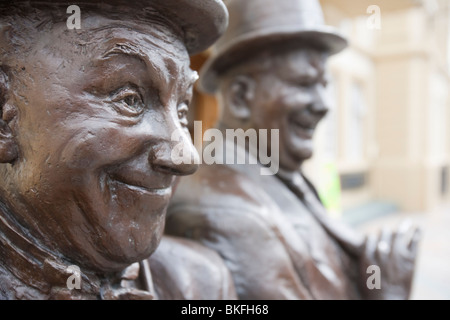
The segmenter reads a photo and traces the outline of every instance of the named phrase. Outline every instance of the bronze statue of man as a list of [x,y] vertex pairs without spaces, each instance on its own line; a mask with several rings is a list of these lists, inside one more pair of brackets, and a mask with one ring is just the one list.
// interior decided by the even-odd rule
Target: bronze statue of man
[[[254,129],[260,135],[267,130],[280,133],[276,146],[270,137],[264,154],[273,154],[279,149],[279,169],[275,175],[261,175],[261,165],[241,164],[225,164],[203,165],[195,175],[183,178],[168,210],[167,233],[197,240],[220,253],[233,274],[238,296],[243,299],[406,299],[410,293],[417,247],[418,231],[414,228],[402,227],[396,232],[383,232],[379,239],[375,237],[364,238],[340,223],[329,218],[313,186],[302,173],[302,163],[313,154],[313,131],[329,110],[325,93],[327,81],[326,62],[329,56],[344,49],[347,43],[332,27],[324,25],[322,11],[317,0],[227,0],[226,4],[230,13],[230,28],[215,46],[211,57],[202,70],[200,83],[205,92],[216,93],[222,111],[218,128],[224,133],[229,129]],[[380,267],[381,290],[368,284],[371,264]],[[250,140],[245,151],[257,159],[264,144],[252,147]],[[232,150],[224,148],[223,157],[240,150],[238,146]]]
[[185,116],[197,75],[189,67],[189,55],[207,49],[224,31],[227,24],[227,10],[220,0],[153,0],[131,1],[120,0],[102,1],[86,0],[76,2],[81,11],[81,29],[68,28],[67,1],[1,1],[0,9],[0,299],[133,299],[168,298],[234,298],[233,286],[221,259],[217,254],[197,244],[171,238],[164,240],[161,252],[148,259],[160,242],[163,233],[166,211],[173,189],[176,176],[191,174],[198,168],[193,164],[174,164],[170,157],[175,143],[170,140],[173,130],[185,132],[182,140],[187,150],[195,151],[188,133]]

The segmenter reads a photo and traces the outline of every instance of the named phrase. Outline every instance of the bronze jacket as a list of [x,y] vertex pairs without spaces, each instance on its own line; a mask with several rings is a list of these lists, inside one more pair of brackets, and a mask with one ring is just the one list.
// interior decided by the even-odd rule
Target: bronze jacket
[[[300,192],[280,178],[281,174],[274,176],[261,176],[259,165],[227,165],[215,164],[213,165],[202,165],[197,173],[191,176],[182,178],[168,211],[166,226],[166,233],[196,240],[219,253],[224,259],[233,276],[239,299],[360,299],[358,286],[358,256],[364,240],[345,226],[327,216],[312,185],[299,172],[296,179],[300,179],[304,186]],[[306,200],[315,198],[312,204]]]

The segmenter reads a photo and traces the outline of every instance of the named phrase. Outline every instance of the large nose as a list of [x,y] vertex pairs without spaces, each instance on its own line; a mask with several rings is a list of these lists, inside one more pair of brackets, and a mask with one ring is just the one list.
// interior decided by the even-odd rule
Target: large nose
[[[198,168],[198,164],[195,163],[194,159],[198,159],[198,155],[197,151],[190,141],[187,138],[177,142],[169,140],[163,140],[155,146],[153,146],[152,151],[149,156],[149,161],[153,169],[153,170],[167,174],[180,176],[189,175],[195,173]],[[173,156],[181,150],[183,153],[183,159],[190,159],[187,161],[177,161],[177,156]]]
[[326,89],[322,85],[318,85],[314,88],[313,99],[313,100],[310,106],[311,111],[319,117],[322,118],[328,113],[330,104],[330,98]]
[[178,119],[174,119],[165,122],[160,128],[160,133],[158,141],[152,145],[148,160],[153,170],[166,174],[181,176],[188,175],[195,173],[198,168],[199,158],[198,152],[194,146],[187,130],[182,129],[178,123]]

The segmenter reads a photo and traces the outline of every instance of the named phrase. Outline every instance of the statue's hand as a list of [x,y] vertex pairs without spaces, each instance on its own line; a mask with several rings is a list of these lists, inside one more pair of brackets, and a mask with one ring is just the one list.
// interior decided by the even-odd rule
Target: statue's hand
[[367,236],[360,260],[360,288],[364,299],[408,299],[410,295],[420,235],[420,229],[412,225],[410,221],[405,221],[400,226],[396,232],[384,229],[378,237],[375,235]]

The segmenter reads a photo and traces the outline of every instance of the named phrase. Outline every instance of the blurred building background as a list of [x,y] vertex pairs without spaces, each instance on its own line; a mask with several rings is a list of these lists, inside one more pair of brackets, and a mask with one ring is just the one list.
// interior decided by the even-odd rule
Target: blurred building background
[[450,198],[449,186],[450,178],[450,98],[449,94],[450,82],[450,3],[446,0],[381,0],[375,1],[321,0],[327,23],[336,27],[350,40],[350,48],[341,54],[332,58],[329,65],[332,83],[330,90],[334,103],[330,115],[318,133],[315,158],[310,163],[310,171],[320,188],[323,163],[330,160],[336,163],[341,182],[343,211],[359,213],[372,210],[431,211]]
[[341,202],[336,211],[347,221],[364,233],[376,233],[383,228],[396,228],[400,222],[406,218],[421,227],[423,233],[417,263],[411,299],[450,299],[450,237],[450,186],[450,0],[321,0],[327,23],[336,26],[350,41],[349,49],[332,58],[329,65],[332,81],[330,93],[334,102],[331,113],[317,133],[315,158],[308,164],[308,172],[314,179],[325,198],[330,196],[326,185],[330,172],[322,169],[334,162],[341,187]]
[[[349,48],[329,60],[331,111],[318,129],[315,139],[315,155],[305,166],[306,173],[316,185],[332,213],[357,221],[371,215],[400,210],[412,212],[423,212],[433,210],[450,199],[450,0],[321,0],[326,22],[338,28],[350,43]],[[203,131],[214,125],[217,118],[217,107],[214,97],[196,92],[192,108],[191,120],[203,120]],[[208,51],[192,58],[192,67],[198,70],[208,57]]]

